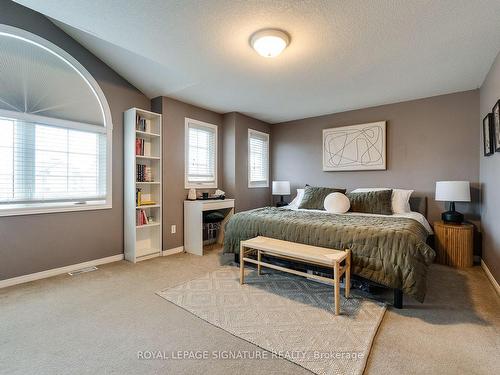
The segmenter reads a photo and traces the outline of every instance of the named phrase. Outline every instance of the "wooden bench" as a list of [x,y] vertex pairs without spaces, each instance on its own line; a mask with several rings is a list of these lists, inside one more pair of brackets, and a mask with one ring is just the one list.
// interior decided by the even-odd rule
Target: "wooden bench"
[[[260,236],[244,241],[240,241],[240,284],[244,284],[245,280],[244,269],[245,262],[252,263],[257,265],[258,273],[260,275],[262,266],[277,270],[326,282],[334,285],[334,311],[337,316],[340,310],[340,279],[345,273],[345,296],[349,298],[350,288],[350,275],[351,253],[350,249],[345,250],[337,250],[307,245],[265,237]],[[314,264],[333,268],[333,279],[317,275],[311,274],[264,262],[261,259],[262,255],[292,260],[301,262]],[[246,256],[249,251],[257,253],[257,259],[250,258]],[[343,266],[340,265],[344,262]]]

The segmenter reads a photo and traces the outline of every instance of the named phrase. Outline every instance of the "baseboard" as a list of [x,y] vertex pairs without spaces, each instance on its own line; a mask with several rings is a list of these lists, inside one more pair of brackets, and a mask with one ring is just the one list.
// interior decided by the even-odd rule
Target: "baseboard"
[[481,258],[481,266],[486,274],[491,283],[495,289],[498,295],[500,295],[500,287],[498,283],[493,276],[485,263]]
[[96,266],[108,263],[119,261],[124,259],[124,254],[119,254],[117,255],[111,256],[81,263],[48,270],[12,278],[3,280],[0,281],[0,288],[3,288],[19,284],[37,280],[71,272],[80,269],[88,267]]
[[180,253],[184,251],[184,247],[183,246],[179,246],[179,247],[174,248],[162,251],[162,256],[167,256],[172,255],[178,253]]

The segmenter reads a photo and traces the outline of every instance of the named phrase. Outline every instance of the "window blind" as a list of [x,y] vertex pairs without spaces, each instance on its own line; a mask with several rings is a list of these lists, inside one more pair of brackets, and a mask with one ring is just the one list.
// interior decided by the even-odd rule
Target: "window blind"
[[255,130],[249,129],[248,134],[248,173],[249,187],[269,187],[269,135]]
[[187,136],[186,179],[186,187],[194,185],[215,187],[217,175],[216,171],[217,137],[217,127],[209,124],[205,125],[197,123],[187,122]]
[[5,118],[0,118],[0,161],[0,205],[9,204],[55,202],[78,202],[102,200],[106,200],[106,172],[107,168],[106,151],[106,133],[97,128],[95,132],[16,120]]

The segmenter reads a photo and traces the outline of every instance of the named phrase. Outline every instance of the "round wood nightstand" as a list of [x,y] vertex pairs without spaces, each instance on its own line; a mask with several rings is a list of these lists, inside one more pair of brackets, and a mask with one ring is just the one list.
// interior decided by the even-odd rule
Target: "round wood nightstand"
[[471,267],[473,264],[473,241],[474,225],[466,223],[458,224],[451,224],[440,221],[435,221],[434,226],[435,237],[436,263],[442,264],[454,267]]

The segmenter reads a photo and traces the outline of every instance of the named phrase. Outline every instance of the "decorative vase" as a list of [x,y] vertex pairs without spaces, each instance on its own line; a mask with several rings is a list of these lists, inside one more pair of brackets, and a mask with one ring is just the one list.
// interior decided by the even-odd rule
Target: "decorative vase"
[[189,188],[188,196],[188,200],[196,200],[196,189],[192,188],[190,190]]

